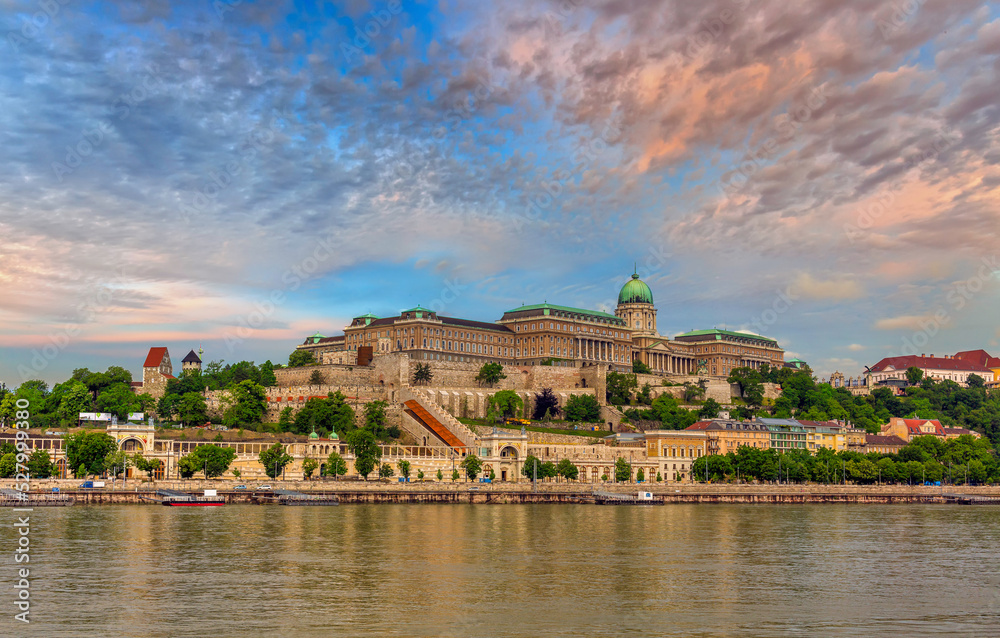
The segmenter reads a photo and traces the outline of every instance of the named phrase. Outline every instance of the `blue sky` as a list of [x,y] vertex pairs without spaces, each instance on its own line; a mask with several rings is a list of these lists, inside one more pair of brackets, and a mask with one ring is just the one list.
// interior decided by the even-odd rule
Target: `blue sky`
[[825,376],[837,369],[849,375],[907,346],[938,354],[978,348],[1000,352],[998,281],[1000,27],[995,4],[963,0],[928,0],[910,5],[871,1],[792,5],[754,0],[501,2],[71,2],[54,4],[0,0],[0,232],[0,380],[11,386],[33,376],[60,382],[77,367],[125,366],[137,374],[148,347],[166,344],[177,359],[202,345],[206,359],[280,361],[308,334],[336,334],[357,313],[388,315],[420,303],[451,315],[490,321],[516,305],[541,301],[609,310],[635,262],[656,296],[661,334],[717,326],[765,333]]

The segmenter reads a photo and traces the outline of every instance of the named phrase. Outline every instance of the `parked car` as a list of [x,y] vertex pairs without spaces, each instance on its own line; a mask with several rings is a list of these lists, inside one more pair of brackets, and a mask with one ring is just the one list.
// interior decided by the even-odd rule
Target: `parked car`
[[264,485],[260,485],[255,489],[260,490],[271,490],[273,489],[271,485],[265,484]]
[[86,481],[78,486],[83,489],[101,489],[105,487],[105,483],[102,481]]
[[248,489],[246,485],[242,484],[234,487],[235,490],[244,490]]

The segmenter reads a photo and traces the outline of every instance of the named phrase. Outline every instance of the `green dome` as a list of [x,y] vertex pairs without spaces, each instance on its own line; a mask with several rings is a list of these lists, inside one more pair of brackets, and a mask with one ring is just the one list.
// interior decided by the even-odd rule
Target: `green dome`
[[638,274],[634,273],[631,278],[622,288],[618,297],[618,304],[633,303],[638,303],[653,304],[653,297],[650,288],[643,282],[639,278]]
[[312,432],[308,436],[309,439],[314,440],[319,438],[319,436],[316,432],[315,430],[315,426],[313,426]]

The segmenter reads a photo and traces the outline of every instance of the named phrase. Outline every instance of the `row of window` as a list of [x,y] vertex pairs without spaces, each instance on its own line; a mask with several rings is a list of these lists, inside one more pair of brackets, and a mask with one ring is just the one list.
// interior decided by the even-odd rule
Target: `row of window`
[[[574,325],[551,322],[548,322],[548,329],[551,330],[571,332],[581,332],[591,334],[598,334],[620,339],[626,339],[631,337],[624,332],[599,328],[576,325],[574,331]],[[530,330],[546,330],[544,322],[530,324]],[[519,332],[522,331],[522,325],[524,326],[524,331],[529,331],[528,324],[523,324],[516,324],[515,330]]]

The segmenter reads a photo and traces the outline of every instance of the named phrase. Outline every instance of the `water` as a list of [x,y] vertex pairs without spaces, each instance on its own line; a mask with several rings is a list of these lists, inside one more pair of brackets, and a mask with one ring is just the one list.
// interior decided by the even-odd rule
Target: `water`
[[485,636],[1000,636],[1000,507],[811,505],[801,506],[674,505],[655,508],[548,505],[347,505],[338,507],[229,506],[220,508],[169,508],[153,506],[72,507],[33,511],[31,537],[31,626],[13,621],[13,512],[1,510],[0,550],[5,556],[0,576],[0,636]]

